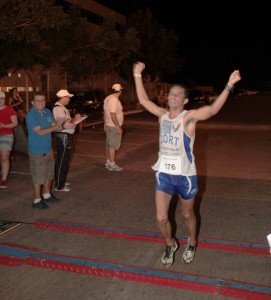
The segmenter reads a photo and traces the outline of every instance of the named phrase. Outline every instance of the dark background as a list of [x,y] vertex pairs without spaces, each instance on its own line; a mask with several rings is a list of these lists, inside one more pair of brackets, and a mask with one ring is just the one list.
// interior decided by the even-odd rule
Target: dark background
[[228,77],[229,73],[235,69],[239,69],[242,76],[242,86],[249,88],[257,88],[261,86],[266,86],[271,79],[270,71],[271,65],[271,1],[265,0],[249,3],[245,1],[179,1],[169,0],[165,1],[155,0],[119,0],[115,1],[109,0],[98,0],[96,1],[125,15],[128,16],[134,13],[139,9],[145,10],[149,6],[153,13],[153,18],[169,30],[174,29],[179,36],[180,46],[180,54],[186,61],[186,65],[183,71],[177,77],[181,80],[192,79],[201,84],[218,84],[225,81]]

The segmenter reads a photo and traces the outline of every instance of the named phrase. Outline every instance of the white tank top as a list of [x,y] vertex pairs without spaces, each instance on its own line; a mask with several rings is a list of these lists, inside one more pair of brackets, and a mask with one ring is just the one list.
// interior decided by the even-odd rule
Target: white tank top
[[197,174],[196,172],[195,159],[193,153],[193,147],[195,138],[195,134],[191,137],[186,134],[184,130],[183,117],[187,112],[185,109],[180,115],[173,119],[169,119],[169,114],[168,112],[163,115],[160,120],[160,127],[159,150],[159,157],[157,162],[152,168],[156,171],[174,175],[192,176]]

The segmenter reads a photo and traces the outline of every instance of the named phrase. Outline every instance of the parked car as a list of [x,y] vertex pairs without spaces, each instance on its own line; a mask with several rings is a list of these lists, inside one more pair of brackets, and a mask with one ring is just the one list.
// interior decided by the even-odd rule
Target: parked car
[[103,90],[99,89],[95,89],[93,90],[87,90],[83,91],[77,90],[70,90],[70,93],[75,95],[71,98],[71,99],[67,107],[69,109],[70,109],[72,115],[78,113],[87,115],[103,111],[103,102],[106,96]]
[[197,89],[190,89],[188,99],[189,97],[189,101],[186,105],[185,103],[184,109],[188,110],[191,109],[195,109],[200,107],[204,105],[208,105],[209,104],[209,100],[207,95],[202,91]]
[[[91,126],[94,124],[103,120],[103,102],[106,96],[105,92],[101,89],[87,90],[77,90],[69,89],[69,93],[74,94],[74,96],[70,98],[70,103],[66,106],[68,110],[69,109],[71,117],[78,113],[82,115],[86,115],[88,117],[84,121],[80,123],[79,130],[80,131],[83,127],[87,126]],[[47,102],[46,107],[52,110],[58,98],[55,96]]]
[[253,90],[247,90],[240,88],[235,88],[231,91],[230,95],[230,99],[235,100],[239,99],[240,97],[253,95],[258,93],[257,91]]

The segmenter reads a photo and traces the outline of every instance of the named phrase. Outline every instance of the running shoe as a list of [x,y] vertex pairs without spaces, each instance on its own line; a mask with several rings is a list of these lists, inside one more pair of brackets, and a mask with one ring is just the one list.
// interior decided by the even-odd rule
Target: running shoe
[[183,263],[187,263],[188,264],[192,262],[196,251],[196,246],[189,245],[189,241],[188,239],[188,244],[187,244],[185,249],[183,253],[182,260]]
[[0,188],[7,188],[7,180],[2,180],[0,184]]
[[49,198],[44,198],[42,195],[42,200],[45,202],[53,202],[51,203],[55,202],[59,202],[61,200],[59,199],[52,194],[51,195]]
[[122,171],[123,169],[123,168],[118,166],[117,164],[111,165],[108,164],[108,168],[106,168],[110,171]]
[[32,204],[32,208],[43,209],[47,209],[50,207],[42,200],[36,203],[33,202]]
[[59,189],[55,188],[55,191],[68,192],[72,189],[70,188],[69,187],[65,185],[62,189]]
[[178,249],[178,245],[175,239],[173,246],[166,246],[166,247],[163,254],[161,259],[161,263],[166,267],[168,267],[172,265],[174,261],[174,254],[177,249]]

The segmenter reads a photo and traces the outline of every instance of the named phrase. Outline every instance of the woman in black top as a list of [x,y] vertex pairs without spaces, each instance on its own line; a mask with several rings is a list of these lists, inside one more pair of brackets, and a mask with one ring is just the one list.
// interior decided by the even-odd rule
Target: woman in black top
[[16,112],[19,118],[23,121],[24,121],[25,117],[25,111],[23,105],[24,101],[23,100],[19,94],[17,88],[12,88],[10,91],[9,106],[12,106]]

